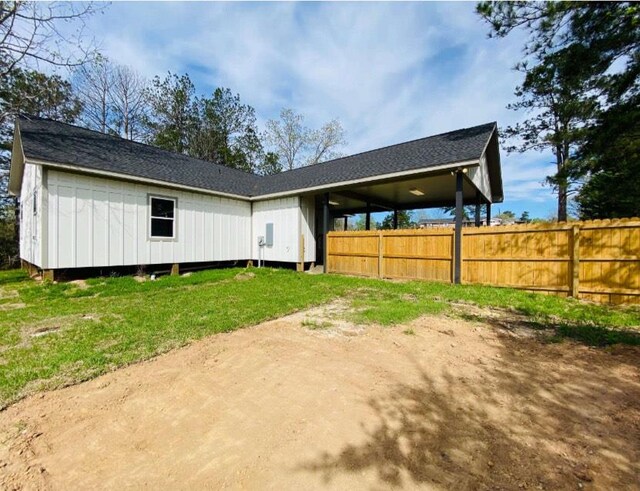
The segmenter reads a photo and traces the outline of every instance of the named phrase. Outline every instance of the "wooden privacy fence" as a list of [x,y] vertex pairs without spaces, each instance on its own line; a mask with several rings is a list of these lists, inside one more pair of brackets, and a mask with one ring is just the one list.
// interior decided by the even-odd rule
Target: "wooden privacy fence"
[[[461,274],[462,283],[503,286],[581,298],[603,303],[640,303],[640,218],[615,220],[602,220],[548,224],[537,224],[478,228],[466,227],[462,229],[462,249]],[[329,232],[327,239],[327,272],[386,278],[417,279],[452,282],[454,262],[454,228],[428,228],[416,230]]]

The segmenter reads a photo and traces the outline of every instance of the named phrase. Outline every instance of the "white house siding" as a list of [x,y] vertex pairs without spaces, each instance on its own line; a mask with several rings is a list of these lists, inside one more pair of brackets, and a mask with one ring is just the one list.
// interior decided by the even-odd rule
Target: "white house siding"
[[[208,195],[65,172],[49,169],[47,175],[48,192],[47,253],[42,267],[48,269],[83,267],[99,267],[150,264],[218,261],[249,259],[251,255],[250,239],[251,233],[251,206],[249,202]],[[176,198],[177,214],[175,222],[175,239],[149,239],[149,195]]]
[[478,166],[469,169],[468,176],[484,196],[486,198],[491,201],[492,196],[490,183],[488,166],[486,156],[484,153],[481,158]]
[[42,229],[41,225],[42,203],[42,169],[40,165],[26,164],[24,170],[22,185],[20,196],[20,257],[28,262],[37,266],[42,266]]
[[251,243],[253,250],[253,259],[257,261],[259,252],[258,241],[259,236],[266,236],[266,223],[273,223],[273,246],[262,248],[262,259],[267,261],[290,262],[298,262],[299,258],[300,210],[299,197],[294,197],[253,202],[252,235]]
[[301,199],[300,205],[301,219],[301,232],[304,236],[304,262],[316,262],[315,222],[315,200],[309,197],[305,197]]

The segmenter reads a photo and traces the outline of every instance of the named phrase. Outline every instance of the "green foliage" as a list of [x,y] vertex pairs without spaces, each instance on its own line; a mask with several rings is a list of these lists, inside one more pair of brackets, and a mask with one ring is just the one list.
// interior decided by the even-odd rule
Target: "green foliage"
[[496,215],[495,218],[498,218],[504,221],[513,222],[516,218],[515,213],[509,210],[506,210]]
[[12,201],[6,200],[4,203],[0,202],[0,269],[17,266],[19,253],[18,240],[16,236],[15,205]]
[[70,123],[75,121],[81,110],[81,104],[74,94],[70,83],[58,75],[49,75],[33,70],[27,70],[16,68],[0,83],[0,97],[3,107],[9,108],[13,114],[24,114],[37,116]]
[[[462,207],[462,216],[463,220],[469,220],[475,216],[475,205],[467,205]],[[448,215],[455,217],[456,213],[455,205],[451,207],[444,207],[443,210]]]
[[506,134],[519,136],[523,142],[519,150],[550,147],[555,153],[558,172],[548,180],[559,190],[559,220],[566,218],[566,197],[562,198],[573,181],[584,179],[588,182],[577,198],[583,218],[638,215],[638,204],[631,196],[637,196],[637,186],[622,181],[637,175],[638,107],[640,103],[640,6],[632,2],[481,2],[476,9],[491,26],[493,35],[504,37],[515,29],[523,29],[530,35],[525,45],[525,58],[535,64],[530,68],[524,63],[518,66],[525,72],[525,81],[517,92],[521,99],[513,108],[532,112],[532,117],[520,125],[510,129]]
[[263,175],[272,175],[277,174],[283,171],[283,167],[279,157],[277,153],[271,152],[267,152],[262,163],[258,166],[257,173]]
[[216,88],[210,98],[197,96],[195,87],[187,74],[180,76],[170,73],[164,79],[154,78],[147,94],[150,106],[148,113],[152,115],[146,121],[149,131],[149,143],[165,149],[249,172],[269,174],[281,171],[281,166],[276,156],[269,153],[265,155],[256,124],[255,110],[251,106],[241,103],[239,95],[233,93],[227,88]]
[[636,96],[623,104],[619,104],[602,114],[596,127],[590,130],[588,141],[582,151],[583,162],[589,173],[589,178],[580,191],[576,199],[581,219],[636,217],[640,215],[640,96]]
[[256,170],[263,158],[263,151],[256,124],[255,110],[251,106],[240,103],[240,95],[232,93],[229,88],[217,88],[210,98],[197,98],[197,126],[190,143],[188,153],[195,157],[220,163],[227,166],[250,172]]
[[164,149],[180,153],[186,153],[189,147],[190,139],[197,127],[198,116],[197,105],[195,98],[195,87],[187,74],[179,76],[170,72],[163,80],[157,75],[152,81],[151,85],[147,90],[147,97],[150,107],[149,115],[146,121],[149,131],[149,143]]
[[18,259],[19,239],[19,228],[16,223],[16,217],[20,213],[19,201],[7,195],[7,191],[10,162],[10,155],[13,139],[14,118],[19,114],[42,117],[72,123],[81,111],[81,104],[75,96],[69,83],[57,75],[48,75],[32,70],[21,69],[16,67],[9,71],[6,77],[0,78],[0,268],[15,266]]
[[[291,271],[262,268],[252,270],[256,276],[243,282],[233,279],[242,269],[223,269],[198,272],[190,276],[167,276],[140,284],[130,277],[97,278],[88,280],[85,286],[69,283],[36,283],[20,271],[0,271],[0,365],[0,407],[31,392],[84,380],[125,365],[149,358],[202,337],[251,325],[338,298],[348,298],[353,309],[347,314],[354,322],[392,325],[409,321],[421,315],[465,312],[465,305],[507,309],[522,315],[541,329],[552,329],[557,340],[567,337],[595,345],[618,343],[637,344],[640,339],[637,332],[620,328],[640,326],[640,310],[612,308],[510,289],[422,282],[393,282],[334,275],[303,275]],[[308,322],[309,329],[330,327],[324,322]]]
[[531,68],[524,63],[517,68],[524,73],[524,82],[514,91],[519,100],[507,107],[528,114],[528,119],[504,129],[504,135],[520,143],[507,148],[511,151],[525,152],[530,150],[551,151],[555,156],[556,173],[547,177],[547,182],[558,192],[558,219],[565,222],[567,218],[567,201],[572,187],[581,176],[580,167],[575,160],[577,149],[583,137],[585,124],[593,118],[595,109],[595,100],[591,97],[584,97],[583,81],[584,77],[574,66],[574,55],[569,53],[546,55],[536,60],[538,64]]
[[[416,224],[413,220],[412,212],[404,210],[397,211],[397,229],[404,229],[415,228]],[[381,223],[377,223],[376,228],[377,229],[387,230],[395,228],[393,226],[394,216],[392,212],[386,215]]]
[[518,220],[520,222],[526,223],[530,223],[532,220],[531,221],[530,215],[528,211],[523,211],[523,212]]

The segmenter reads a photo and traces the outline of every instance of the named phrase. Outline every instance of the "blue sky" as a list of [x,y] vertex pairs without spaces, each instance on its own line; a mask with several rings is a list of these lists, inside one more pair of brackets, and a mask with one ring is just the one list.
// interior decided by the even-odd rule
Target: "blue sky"
[[[501,126],[512,124],[524,116],[505,109],[521,76],[510,68],[521,58],[522,35],[504,39],[487,39],[487,27],[474,12],[475,3],[194,3],[114,3],[87,23],[103,53],[115,62],[130,65],[149,78],[157,74],[188,72],[200,93],[209,93],[217,86],[228,87],[255,108],[261,128],[266,120],[277,116],[282,107],[290,107],[305,115],[308,125],[319,125],[333,118],[340,119],[347,134],[348,145],[341,151],[348,154],[495,120]],[[555,214],[555,196],[550,188],[542,185],[545,176],[553,172],[552,154],[507,154],[502,152],[505,202],[494,207],[494,212],[510,209],[518,214],[527,209],[532,216],[547,218]]]

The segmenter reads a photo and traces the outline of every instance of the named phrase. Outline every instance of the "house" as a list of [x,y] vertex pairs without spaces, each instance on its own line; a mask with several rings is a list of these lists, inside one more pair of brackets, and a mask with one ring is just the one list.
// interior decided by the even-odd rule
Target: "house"
[[181,264],[260,260],[297,264],[300,269],[311,263],[324,264],[325,240],[334,218],[365,212],[368,219],[373,212],[448,206],[468,204],[489,204],[503,200],[497,126],[491,123],[398,144],[270,176],[260,176],[63,123],[32,117],[21,117],[16,121],[9,184],[10,193],[20,197],[20,254],[23,261],[52,275],[55,271],[73,268],[98,268],[143,265],[172,265],[175,271]]

